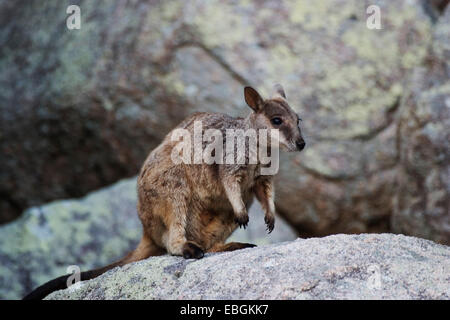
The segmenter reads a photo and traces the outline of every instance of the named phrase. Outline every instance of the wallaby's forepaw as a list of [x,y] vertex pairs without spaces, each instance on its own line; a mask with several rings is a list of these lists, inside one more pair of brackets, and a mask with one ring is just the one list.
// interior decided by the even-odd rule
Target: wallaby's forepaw
[[186,259],[199,259],[203,258],[204,254],[203,250],[194,243],[189,241],[185,243],[183,247],[183,257]]
[[249,219],[248,215],[242,215],[244,216],[237,217],[235,218],[235,222],[240,226],[238,227],[243,227],[245,230],[248,224],[249,220]]
[[264,218],[267,227],[266,230],[267,230],[269,234],[273,231],[275,222],[275,217],[273,216],[265,216],[265,220]]

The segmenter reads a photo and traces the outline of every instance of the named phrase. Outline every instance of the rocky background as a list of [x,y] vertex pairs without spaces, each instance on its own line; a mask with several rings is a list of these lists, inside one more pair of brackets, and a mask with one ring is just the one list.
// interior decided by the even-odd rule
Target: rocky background
[[400,235],[384,234],[364,235],[336,235],[323,238],[300,239],[293,241],[219,254],[208,254],[201,260],[186,260],[179,257],[168,256],[156,257],[111,270],[99,277],[51,294],[45,299],[87,299],[92,300],[117,299],[314,299],[450,299],[450,288],[448,281],[450,274],[450,247],[441,245],[426,240]]
[[[273,83],[282,82],[292,107],[301,114],[307,147],[303,153],[282,156],[276,188],[276,209],[290,226],[277,224],[279,235],[268,240],[257,231],[251,237],[261,244],[338,233],[391,232],[426,238],[444,244],[450,244],[450,76],[450,7],[447,0],[420,0],[214,1],[146,1],[142,0],[86,1],[55,1],[2,1],[0,7],[0,223],[17,220],[0,228],[0,298],[18,298],[34,286],[64,272],[68,264],[79,264],[83,269],[106,264],[120,256],[135,244],[141,232],[136,218],[134,177],[148,153],[172,127],[193,111],[214,111],[239,116],[250,112],[243,99],[243,85],[252,85],[268,97]],[[67,30],[66,9],[71,3],[81,6],[81,30]],[[366,27],[366,8],[373,4],[380,6],[382,30],[371,30]],[[255,207],[250,224],[262,223]],[[130,178],[100,191],[89,193],[123,179]],[[53,200],[82,197],[86,198],[48,203]]]

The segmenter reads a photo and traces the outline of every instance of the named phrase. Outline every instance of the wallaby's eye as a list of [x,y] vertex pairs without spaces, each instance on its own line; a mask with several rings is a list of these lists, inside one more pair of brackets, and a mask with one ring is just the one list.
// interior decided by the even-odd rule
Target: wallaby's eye
[[283,121],[282,120],[281,118],[277,117],[271,119],[271,123],[274,125],[281,125]]

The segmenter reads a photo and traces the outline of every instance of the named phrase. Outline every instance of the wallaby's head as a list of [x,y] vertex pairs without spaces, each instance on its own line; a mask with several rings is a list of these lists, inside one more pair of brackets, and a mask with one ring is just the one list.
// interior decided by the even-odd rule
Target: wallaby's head
[[245,87],[244,92],[245,100],[248,105],[254,112],[254,121],[255,129],[279,129],[279,145],[280,145],[289,151],[301,151],[305,146],[305,142],[302,136],[301,130],[299,125],[301,120],[297,113],[292,110],[287,101],[285,93],[281,85],[277,84],[275,87],[275,94],[269,99],[263,99],[256,90],[251,87]]

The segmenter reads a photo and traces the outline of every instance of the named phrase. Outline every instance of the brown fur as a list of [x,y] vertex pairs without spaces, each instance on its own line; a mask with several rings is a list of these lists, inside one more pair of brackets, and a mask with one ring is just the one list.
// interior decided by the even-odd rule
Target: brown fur
[[[247,212],[255,196],[261,204],[265,214],[265,220],[269,233],[273,230],[275,221],[274,212],[274,193],[272,176],[260,175],[260,164],[209,164],[175,164],[171,159],[171,153],[178,141],[171,141],[171,132],[165,138],[160,145],[149,154],[140,171],[137,188],[138,196],[138,212],[143,228],[143,236],[137,248],[121,260],[106,267],[82,273],[81,278],[85,280],[95,277],[112,268],[165,253],[182,256],[186,258],[202,258],[205,252],[216,252],[229,251],[255,246],[247,243],[232,243],[224,244],[226,240],[238,226],[246,227],[249,219]],[[246,87],[244,91],[246,103],[254,110],[247,118],[233,118],[225,114],[209,113],[196,113],[185,120],[176,128],[185,128],[192,134],[195,120],[202,120],[203,130],[213,128],[221,131],[225,141],[227,129],[267,129],[276,128],[280,130],[280,145],[289,151],[299,151],[305,146],[298,123],[298,117],[288,105],[283,89],[278,84],[275,97],[264,101],[252,87]],[[50,281],[29,294],[26,299],[41,299],[53,291],[64,287],[67,275]],[[273,117],[279,117],[284,121],[280,126],[272,124]]]
[[[145,236],[152,240],[154,248],[147,247],[148,251],[158,249],[174,255],[182,255],[186,257],[194,257],[192,246],[198,246],[198,257],[203,256],[203,252],[213,252],[233,250],[251,245],[245,244],[224,244],[226,240],[238,226],[246,227],[248,220],[247,211],[256,195],[265,213],[265,220],[269,233],[273,230],[275,221],[273,200],[274,194],[272,177],[259,175],[259,164],[228,165],[224,164],[174,164],[170,158],[172,150],[177,141],[172,142],[170,132],[158,148],[151,152],[144,164],[138,177],[139,215],[144,227]],[[177,127],[186,129],[192,133],[194,120],[202,120],[204,130],[212,128],[221,130],[224,134],[226,129],[253,129],[276,128],[269,122],[272,117],[277,116],[283,118],[283,123],[280,127],[280,144],[291,152],[297,150],[296,142],[303,142],[298,123],[298,117],[289,106],[281,87],[277,87],[277,95],[271,99],[263,100],[253,88],[245,88],[245,100],[254,111],[246,118],[233,118],[223,114],[205,113],[197,113],[188,118]],[[148,253],[141,256],[147,257]]]

